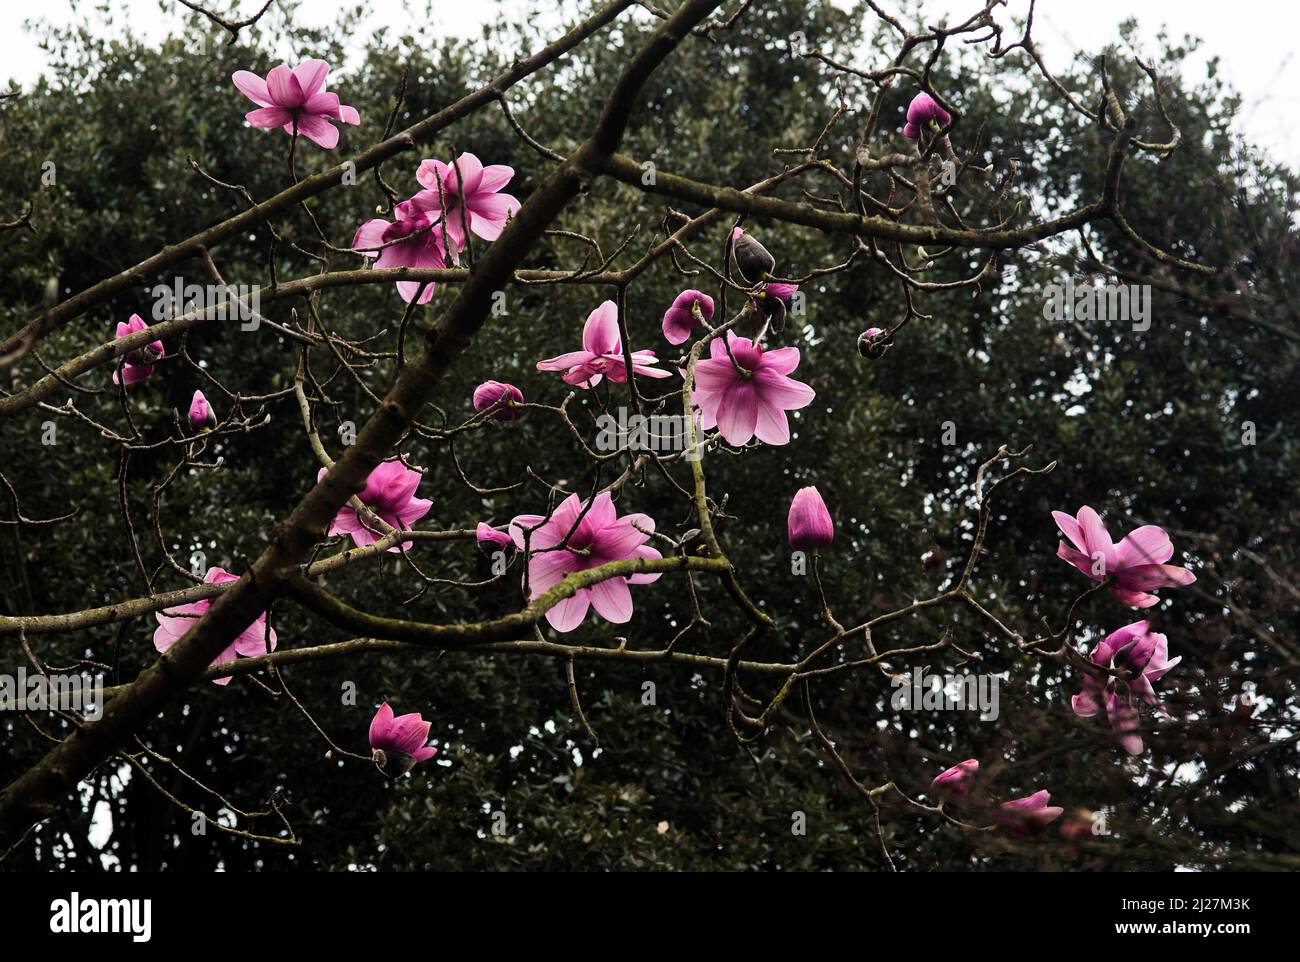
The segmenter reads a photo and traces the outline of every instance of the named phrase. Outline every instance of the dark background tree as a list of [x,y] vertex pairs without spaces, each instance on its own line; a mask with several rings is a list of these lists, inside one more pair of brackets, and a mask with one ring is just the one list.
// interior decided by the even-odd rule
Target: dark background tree
[[[880,648],[953,638],[970,660],[948,650],[890,666],[1005,673],[996,724],[962,713],[896,712],[880,673],[847,674],[813,689],[816,717],[860,778],[923,795],[936,772],[968,756],[981,759],[993,801],[1048,788],[1068,815],[1105,811],[1108,833],[1011,846],[882,798],[879,833],[898,869],[1296,867],[1297,761],[1297,450],[1296,176],[1231,134],[1239,103],[1213,73],[1193,86],[1181,78],[1191,42],[1168,43],[1157,60],[1163,103],[1183,136],[1170,156],[1130,158],[1122,190],[1129,222],[1155,245],[1230,271],[1210,281],[1163,272],[1108,225],[1085,230],[1095,256],[1122,276],[1179,280],[1154,292],[1151,326],[1044,320],[1045,286],[1093,271],[1074,233],[1004,254],[982,285],[914,294],[920,312],[878,362],[857,355],[856,335],[904,316],[901,288],[886,267],[865,261],[805,285],[808,312],[785,329],[818,399],[793,420],[789,446],[706,455],[712,496],[731,495],[719,536],[779,629],[746,657],[792,661],[820,636],[820,604],[811,579],[791,576],[784,518],[795,489],[816,483],[837,521],[837,542],[823,554],[826,594],[845,625],[932,594],[961,567],[974,537],[973,471],[1003,443],[1057,469],[1001,486],[975,577],[984,605],[1028,635],[1061,623],[1082,579],[1057,558],[1051,510],[1102,509],[1115,536],[1143,523],[1164,525],[1199,582],[1139,614],[1098,593],[1081,605],[1079,646],[1148,615],[1183,661],[1160,685],[1174,721],[1144,721],[1148,753],[1128,760],[1103,720],[1074,717],[1077,667],[1018,651],[963,609],[924,612],[875,636]],[[449,869],[887,869],[873,809],[827,762],[796,696],[752,746],[736,743],[714,675],[672,666],[577,662],[576,680],[599,750],[573,710],[561,659],[431,651],[318,662],[282,671],[294,695],[338,744],[360,753],[377,702],[432,717],[440,756],[393,784],[362,763],[340,760],[274,683],[199,684],[140,737],[247,812],[278,798],[302,845],[281,847],[210,830],[200,837],[167,794],[216,815],[211,799],[165,767],[158,788],[119,758],[101,767],[71,802],[0,862],[4,868]],[[30,228],[0,233],[0,332],[18,330],[39,306],[50,277],[65,297],[238,210],[241,202],[188,165],[265,199],[285,186],[284,136],[246,128],[231,73],[278,64],[272,46],[342,64],[351,19],[328,31],[303,30],[280,8],[233,41],[201,17],[157,48],[80,29],[47,33],[53,65],[32,91],[0,104],[0,220],[34,202]],[[781,0],[759,4],[710,41],[690,40],[650,78],[621,151],[697,180],[744,187],[780,171],[823,131],[842,92],[850,112],[828,135],[822,154],[850,169],[871,88],[792,47],[851,63],[890,38],[868,9]],[[45,410],[0,420],[0,463],[28,518],[78,517],[46,526],[0,524],[0,614],[51,613],[109,604],[142,592],[119,503],[119,456],[86,425],[58,419],[58,444],[41,444]],[[954,147],[994,166],[959,195],[991,223],[996,182],[1017,158],[1013,200],[1055,211],[1101,191],[1109,143],[1014,52],[999,60],[961,50],[938,60],[930,81],[963,111]],[[216,441],[221,468],[182,474],[163,495],[167,550],[239,571],[318,470],[290,395],[260,430]],[[525,473],[588,491],[592,469],[554,418],[532,411],[456,445],[462,479],[443,444],[414,440],[435,527],[456,529],[545,509],[540,490],[482,494]],[[359,63],[330,77],[364,122],[343,132],[345,149],[377,141],[406,74],[398,130],[478,87],[545,37],[502,24],[469,41],[376,34]],[[518,384],[528,399],[558,404],[568,389],[534,362],[576,347],[581,321],[605,294],[581,285],[520,288],[441,385],[437,401],[454,425],[467,417],[473,388],[487,377]],[[509,92],[511,106],[531,136],[564,155],[577,147],[637,36],[626,22]],[[188,335],[186,350],[246,396],[291,389],[297,350],[281,337],[209,324]],[[604,178],[567,211],[560,225],[639,254],[662,224],[667,202]],[[518,170],[510,189],[524,199],[548,171],[495,110],[478,111],[417,154],[448,159],[463,150]],[[626,629],[589,619],[574,637],[590,644],[662,648],[692,617],[678,580],[637,590],[635,619]],[[118,658],[123,682],[154,659],[152,617],[38,640],[49,664]],[[397,326],[402,308],[390,284],[336,290],[319,305],[332,328],[355,340]],[[53,365],[106,340],[115,324],[148,306],[151,279],[42,341],[41,359]],[[403,615],[436,623],[492,617],[518,606],[514,573],[486,592],[430,588]],[[791,274],[845,261],[851,240],[788,224],[749,221]],[[628,295],[635,346],[676,358],[658,334],[661,313],[688,282],[660,261]],[[331,591],[392,612],[421,586],[401,561],[385,557],[330,581]],[[307,203],[328,238],[343,247],[384,196],[369,175]],[[10,782],[44,754],[57,718],[0,713],[0,785]],[[164,562],[147,518],[168,457],[145,450],[131,456],[126,492],[148,570]],[[202,380],[175,359],[128,401],[134,419],[168,424]],[[1112,49],[1107,76],[1148,141],[1167,135],[1147,74]],[[711,625],[694,634],[697,649],[724,657],[745,626],[718,584],[696,579]],[[651,472],[625,490],[626,505],[670,527],[683,520],[682,502]],[[223,245],[215,258],[232,284],[265,276],[266,230]],[[441,579],[484,579],[488,562],[467,542],[437,546],[421,565]],[[282,649],[350,637],[286,604],[274,618]],[[120,425],[125,415],[102,367],[76,403],[95,419]],[[895,84],[872,153],[902,149],[902,118],[914,88]],[[362,423],[372,403],[344,378],[330,385],[334,419]],[[1082,104],[1098,102],[1097,64],[1079,61],[1057,77]],[[978,272],[985,254],[971,250],[937,262],[924,280],[950,283]],[[529,255],[529,267],[571,267],[576,245],[555,236]],[[688,242],[695,255],[717,262],[729,216]],[[415,156],[402,155],[382,172],[402,197],[414,191]],[[317,267],[282,245],[280,276],[303,277]],[[300,176],[346,157],[299,150]],[[312,234],[298,211],[274,223],[290,239]],[[2,638],[4,672],[23,663],[16,638]],[[421,330],[453,293],[447,284],[415,322]],[[382,395],[392,365],[376,364],[363,377]],[[289,324],[288,302],[267,306],[266,317]],[[43,162],[55,161],[56,184],[40,185]]]

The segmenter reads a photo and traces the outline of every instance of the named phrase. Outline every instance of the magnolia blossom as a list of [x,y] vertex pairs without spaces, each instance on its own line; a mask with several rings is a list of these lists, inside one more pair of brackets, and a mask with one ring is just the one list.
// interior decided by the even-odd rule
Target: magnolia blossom
[[211,431],[217,426],[217,419],[207,399],[201,390],[195,390],[188,412],[188,421],[193,431]]
[[510,534],[499,530],[484,522],[479,522],[476,527],[476,539],[480,549],[489,554],[499,550],[513,549],[514,542]]
[[859,337],[857,343],[858,352],[864,357],[871,359],[878,359],[887,351],[890,345],[885,338],[886,332],[883,328],[873,327],[863,332]]
[[931,787],[935,796],[947,800],[960,799],[969,794],[980,765],[976,759],[968,759],[949,768],[933,779]]
[[673,345],[679,345],[688,340],[696,326],[702,322],[707,323],[712,319],[714,312],[714,301],[710,296],[696,290],[690,289],[680,292],[663,316],[662,327],[665,338]]
[[750,340],[727,331],[727,346],[717,337],[710,344],[710,357],[696,362],[694,402],[702,412],[701,426],[706,430],[716,427],[729,445],[738,446],[748,443],[756,435],[761,442],[776,445],[787,444],[790,438],[786,411],[804,408],[815,398],[815,392],[809,386],[787,376],[799,366],[800,352],[794,346],[767,351]]
[[[362,251],[366,257],[377,256],[375,268],[412,268],[437,269],[447,266],[441,225],[435,225],[435,218],[410,201],[403,201],[394,206],[395,221],[376,218],[366,222],[357,229],[352,245],[353,250]],[[409,304],[420,290],[418,304],[428,303],[433,297],[435,286],[432,282],[396,281],[396,287],[403,300]]]
[[232,78],[236,87],[260,108],[245,115],[250,126],[266,129],[281,128],[292,135],[296,131],[327,150],[337,146],[339,135],[331,120],[356,125],[361,122],[356,108],[341,104],[337,94],[325,90],[330,66],[322,60],[309,59],[291,70],[285,63],[273,68],[265,79],[249,71],[237,71]]
[[[211,607],[212,599],[203,599],[198,601],[157,612],[155,616],[159,624],[153,636],[154,647],[161,653],[165,652],[184,636]],[[264,654],[276,648],[277,636],[273,628],[268,631],[265,613],[261,613],[256,620],[242,631],[212,662],[213,666],[233,663],[238,655],[253,656]],[[207,585],[239,581],[238,577],[219,567],[212,567],[207,570],[204,581]],[[229,684],[231,677],[213,678],[213,683],[224,686]]]
[[[536,366],[539,371],[565,371],[562,380],[570,384],[587,388],[595,387],[605,375],[615,383],[627,382],[627,372],[617,320],[617,308],[613,301],[606,300],[592,311],[584,325],[583,336],[583,350],[571,352],[538,362]],[[668,378],[670,373],[652,366],[658,360],[653,350],[644,350],[632,353],[632,365],[634,373],[654,378]]]
[[739,227],[734,227],[731,236],[733,253],[738,269],[748,283],[755,284],[761,281],[775,269],[775,260],[772,254],[750,234]]
[[424,160],[418,168],[417,179],[425,189],[413,197],[411,202],[436,218],[442,216],[445,203],[447,235],[453,240],[456,250],[463,249],[466,240],[464,226],[484,240],[492,241],[499,237],[509,217],[517,213],[521,205],[514,196],[500,192],[515,174],[514,168],[504,165],[483,166],[477,156],[464,152],[453,165],[437,160]]
[[[114,371],[112,379],[115,384],[131,385],[147,378],[153,373],[156,362],[165,356],[165,347],[160,339],[128,352],[120,372]],[[127,323],[117,323],[115,338],[120,339],[139,331],[147,329],[148,325],[138,314],[133,314]]]
[[391,779],[396,779],[407,773],[416,764],[437,755],[437,749],[427,744],[432,723],[424,721],[418,712],[395,717],[391,707],[385,702],[374,716],[369,729],[369,742],[372,749],[372,759],[383,774]]
[[937,121],[941,126],[945,126],[951,122],[951,114],[943,108],[928,94],[920,91],[912,100],[907,111],[907,121],[903,130],[903,136],[915,140],[919,139],[921,130],[927,123]]
[[788,516],[788,539],[792,548],[801,551],[814,550],[829,546],[833,542],[834,532],[833,523],[827,508],[815,485],[799,489],[792,500]]
[[[414,496],[422,477],[421,472],[407,467],[400,459],[379,464],[370,474],[364,488],[358,496],[361,502],[390,527],[401,530],[407,530],[431,509],[432,501]],[[375,543],[386,534],[374,521],[361,516],[349,505],[345,505],[337,514],[328,531],[330,536],[348,534],[358,547]],[[326,474],[328,469],[322,468],[318,474],[318,483]],[[395,545],[387,550],[394,553],[402,549]],[[407,541],[401,547],[410,549],[412,542]]]
[[1090,656],[1091,663],[1118,673],[1088,672],[1084,678],[1082,691],[1071,699],[1074,712],[1081,717],[1094,717],[1104,707],[1112,727],[1125,750],[1132,755],[1141,754],[1144,749],[1135,699],[1140,698],[1150,705],[1159,705],[1159,700],[1152,685],[1181,661],[1181,656],[1169,661],[1167,641],[1165,635],[1150,632],[1148,622],[1144,620],[1120,628],[1095,647]]
[[[524,550],[527,531],[529,599],[534,599],[561,582],[565,576],[619,560],[662,557],[660,552],[646,544],[655,529],[654,520],[643,514],[630,514],[619,517],[609,492],[602,492],[588,505],[575,494],[571,495],[554,510],[549,519],[536,515],[517,515],[508,527],[516,547]],[[556,631],[569,632],[580,625],[591,607],[606,620],[618,624],[629,622],[634,609],[629,585],[655,582],[660,573],[638,573],[627,576],[616,576],[583,588],[546,611],[547,620]]]
[[499,404],[493,415],[494,419],[501,421],[513,420],[523,412],[515,406],[524,404],[524,397],[521,391],[511,384],[489,380],[480,385],[473,393],[473,405],[476,412],[482,412]]
[[1059,528],[1075,547],[1070,549],[1063,540],[1058,547],[1058,557],[1070,563],[1094,581],[1102,581],[1111,576],[1115,579],[1109,590],[1119,601],[1142,609],[1157,604],[1159,599],[1153,592],[1159,588],[1182,586],[1196,582],[1196,576],[1185,568],[1166,564],[1173,554],[1173,547],[1166,532],[1158,526],[1148,525],[1137,528],[1124,537],[1117,545],[1113,543],[1105,525],[1091,507],[1083,506],[1075,518],[1055,510],[1053,516]]
[[1062,814],[1063,808],[1049,805],[1051,796],[1047,790],[1041,790],[1031,795],[1002,803],[992,814],[993,821],[1013,837],[1025,838],[1040,834],[1052,822]]

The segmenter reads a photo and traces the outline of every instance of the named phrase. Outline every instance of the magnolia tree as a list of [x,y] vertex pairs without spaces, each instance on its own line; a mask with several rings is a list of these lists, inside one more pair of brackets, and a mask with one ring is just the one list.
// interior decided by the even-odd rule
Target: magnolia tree
[[[276,851],[311,842],[279,790],[260,805],[188,767],[157,729],[170,715],[252,691],[278,726],[305,725],[271,754],[305,753],[375,795],[455,777],[456,745],[429,743],[436,709],[367,670],[384,656],[437,680],[440,652],[551,664],[591,751],[604,731],[584,692],[606,666],[654,667],[658,684],[702,688],[718,732],[755,758],[791,735],[867,819],[866,860],[888,868],[941,827],[986,854],[1111,845],[1104,803],[1008,762],[1028,727],[1008,698],[1058,706],[1051,724],[1153,792],[1185,790],[1146,767],[1151,732],[1173,739],[1190,712],[1164,706],[1161,689],[1188,669],[1182,624],[1162,601],[1205,589],[1206,538],[1163,516],[1137,518],[1112,484],[1049,489],[1058,509],[1010,520],[998,501],[1052,481],[1057,453],[1022,435],[961,445],[949,535],[927,534],[926,591],[882,594],[855,568],[862,521],[835,503],[854,486],[808,438],[834,429],[837,383],[817,372],[852,357],[856,380],[902,364],[934,300],[997,307],[1024,257],[1058,257],[1080,271],[1040,297],[1043,327],[1151,329],[1151,289],[1241,315],[1253,311],[1238,259],[1188,237],[1150,237],[1128,208],[1130,175],[1148,185],[1185,147],[1162,65],[1137,61],[1144,90],[1118,90],[1111,73],[1135,66],[1100,58],[1080,82],[1057,80],[1033,42],[1033,16],[1012,25],[996,0],[946,23],[911,22],[868,2],[859,19],[879,42],[852,61],[800,31],[752,58],[792,59],[818,79],[800,94],[815,135],[808,143],[770,143],[767,174],[755,182],[715,182],[696,173],[688,150],[673,161],[624,153],[629,127],[664,96],[655,73],[745,30],[766,4],[686,0],[672,8],[614,0],[399,130],[418,80],[405,75],[380,114],[321,57],[245,63],[216,94],[225,122],[247,121],[238,148],[280,184],[261,196],[227,170],[188,158],[181,173],[227,204],[228,216],[131,264],[105,250],[103,277],[73,292],[55,281],[46,306],[4,333],[0,362],[13,377],[0,399],[0,427],[35,453],[2,466],[12,528],[35,559],[43,536],[109,525],[126,560],[74,608],[0,614],[7,682],[31,728],[0,728],[21,750],[0,794],[0,852],[42,845],[42,824],[106,772],[145,783],[194,826]],[[964,94],[948,60],[996,63],[1097,141],[1094,167],[1048,196],[1021,183],[1037,153],[988,148],[989,103]],[[583,128],[544,138],[512,97],[592,46],[620,52],[621,70],[592,83]],[[69,433],[113,468],[97,480],[109,512],[31,510],[48,470],[37,459]],[[260,548],[249,551],[242,524],[218,509],[179,523],[174,495],[232,504],[270,497]],[[906,712],[972,710],[996,738],[916,732]],[[1012,576],[986,586],[981,569],[1006,524],[1041,532],[1033,547],[997,561]],[[874,304],[857,331],[817,324],[818,302],[837,303],[839,285]],[[635,192],[633,221],[587,215],[582,204],[612,183]],[[523,324],[545,348],[525,358],[529,381],[492,346]],[[261,276],[232,275],[222,249],[256,237]],[[1234,748],[1226,761],[1294,741],[1283,725]],[[288,682],[343,663],[347,680],[298,693]],[[269,343],[269,363],[243,364],[215,344]],[[510,136],[476,144],[473,120],[494,110]],[[232,37],[269,24],[199,11]],[[35,230],[39,205],[3,225],[9,239]],[[279,480],[255,494],[246,487],[252,461]],[[888,525],[934,531],[938,516],[889,518]],[[819,233],[830,255],[810,263],[801,237]],[[1035,593],[1048,580],[1067,595],[1049,610]],[[937,434],[950,447],[957,423],[936,409]],[[840,693],[855,692],[875,708],[845,712]],[[769,504],[786,528],[752,521]],[[710,118],[722,136],[744,116]],[[365,287],[379,313],[348,299]],[[1129,838],[1159,836],[1158,819]]]

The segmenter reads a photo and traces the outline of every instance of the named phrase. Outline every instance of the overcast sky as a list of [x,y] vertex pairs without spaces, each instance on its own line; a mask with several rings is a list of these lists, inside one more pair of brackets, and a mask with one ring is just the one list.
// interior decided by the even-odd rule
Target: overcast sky
[[[1039,0],[1033,34],[1050,67],[1063,69],[1076,51],[1093,52],[1116,35],[1119,22],[1130,15],[1138,17],[1148,43],[1163,25],[1172,36],[1195,35],[1206,41],[1191,70],[1202,77],[1207,58],[1219,55],[1222,74],[1244,98],[1243,135],[1269,149],[1275,158],[1300,168],[1300,136],[1294,120],[1300,100],[1300,66],[1296,57],[1300,4],[1292,0],[1085,0]],[[88,14],[96,4],[66,0],[44,0],[38,5],[6,0],[0,7],[0,80],[9,77],[26,85],[44,69],[44,56],[23,24],[33,18],[66,25],[73,17],[73,6]],[[484,22],[501,17],[554,23],[555,0],[431,0],[433,26],[439,33],[477,37]],[[114,18],[118,24],[129,23],[133,32],[155,40],[166,33],[185,10],[172,0],[109,0],[123,14]],[[367,0],[369,28],[387,25],[399,31],[426,20],[424,0]],[[306,0],[294,16],[311,25],[329,25],[349,2],[342,0]],[[980,0],[926,0],[924,7],[929,22],[970,13],[980,8]],[[238,7],[244,17],[256,11],[264,0],[242,0]],[[1010,0],[1008,11],[1022,17],[1029,0]],[[899,11],[899,0],[880,0],[886,10]],[[1004,11],[997,17],[1005,26],[1011,19]]]

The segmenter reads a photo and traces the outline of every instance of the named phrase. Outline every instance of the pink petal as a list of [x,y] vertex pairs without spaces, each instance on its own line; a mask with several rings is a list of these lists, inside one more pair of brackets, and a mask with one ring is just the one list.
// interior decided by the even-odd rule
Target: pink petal
[[255,103],[262,107],[271,106],[271,97],[265,80],[252,72],[244,70],[234,72],[232,76],[233,82],[239,91]]

